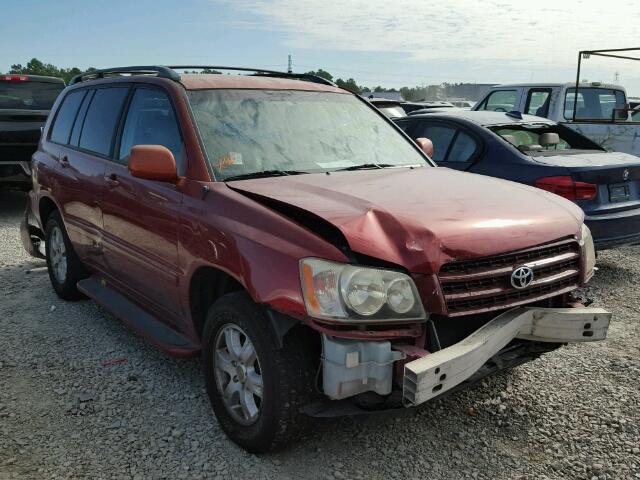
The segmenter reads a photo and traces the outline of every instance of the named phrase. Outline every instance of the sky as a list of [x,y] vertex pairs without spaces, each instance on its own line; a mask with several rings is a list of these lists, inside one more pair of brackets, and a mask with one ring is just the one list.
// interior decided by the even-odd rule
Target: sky
[[[636,0],[437,0],[315,0],[110,0],[102,2],[87,0],[0,0],[2,41],[0,45],[0,72],[7,71],[13,63],[25,63],[33,57],[63,67],[104,67],[141,64],[210,64],[286,70],[287,56],[291,53],[294,72],[323,68],[337,77],[354,78],[359,85],[394,87],[460,82],[492,83],[574,81],[578,50],[640,47],[640,10]],[[640,62],[591,57],[583,63],[582,80],[613,82],[617,72],[619,81],[631,94],[640,96]]]

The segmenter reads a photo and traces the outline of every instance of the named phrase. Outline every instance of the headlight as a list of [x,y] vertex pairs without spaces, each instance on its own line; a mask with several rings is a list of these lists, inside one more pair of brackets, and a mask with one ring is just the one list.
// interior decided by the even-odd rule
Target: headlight
[[305,304],[308,314],[317,318],[340,320],[347,320],[352,322],[425,320],[426,315],[413,280],[405,274],[396,271],[338,263],[311,258],[301,260],[301,279]]
[[589,228],[584,224],[582,225],[581,238],[582,252],[584,257],[585,273],[585,278],[588,280],[593,274],[595,268],[596,260],[596,255],[592,235]]

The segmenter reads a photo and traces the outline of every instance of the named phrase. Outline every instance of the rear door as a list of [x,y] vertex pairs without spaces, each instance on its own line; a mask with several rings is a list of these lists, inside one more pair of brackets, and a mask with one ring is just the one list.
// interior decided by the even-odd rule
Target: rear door
[[184,175],[186,162],[182,139],[171,100],[163,90],[147,85],[134,89],[122,126],[114,161],[110,162],[105,173],[106,185],[102,202],[105,234],[105,255],[111,277],[163,318],[178,318],[181,308],[178,298],[178,240],[179,216],[182,200],[182,193],[172,184],[133,177],[128,170],[127,164],[131,148],[136,145],[163,145],[171,150],[176,160],[179,175]]
[[60,202],[66,227],[80,257],[86,263],[100,269],[104,266],[102,251],[102,231],[103,227],[101,201],[104,185],[104,176],[106,167],[112,154],[112,147],[121,113],[129,90],[129,86],[122,86],[74,90],[69,93],[58,111],[50,132],[49,140],[58,147],[56,152],[58,163],[56,171],[57,186],[55,196]]
[[432,158],[438,165],[458,170],[468,170],[475,161],[477,160],[481,150],[481,140],[475,135],[467,129],[455,123],[435,120],[429,120],[427,121],[422,121],[413,126],[409,132],[410,136],[414,139],[421,137],[429,138],[433,143],[434,147],[434,154]]

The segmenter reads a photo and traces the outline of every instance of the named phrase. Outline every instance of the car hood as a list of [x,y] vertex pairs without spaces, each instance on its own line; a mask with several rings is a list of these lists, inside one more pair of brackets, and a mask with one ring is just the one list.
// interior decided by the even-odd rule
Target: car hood
[[352,251],[402,266],[413,272],[436,273],[442,264],[449,261],[488,256],[526,248],[578,234],[583,220],[583,213],[576,205],[558,196],[530,187],[498,179],[442,168],[423,167],[419,168],[396,168],[290,176],[227,182],[229,187],[258,201],[271,199],[311,213],[334,225],[342,232]]

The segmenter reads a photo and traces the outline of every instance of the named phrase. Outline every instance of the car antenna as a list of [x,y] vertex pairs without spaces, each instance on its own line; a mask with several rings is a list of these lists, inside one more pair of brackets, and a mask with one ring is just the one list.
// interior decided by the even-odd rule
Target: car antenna
[[522,114],[520,111],[514,110],[506,113],[506,115],[511,117],[519,119],[523,119]]

